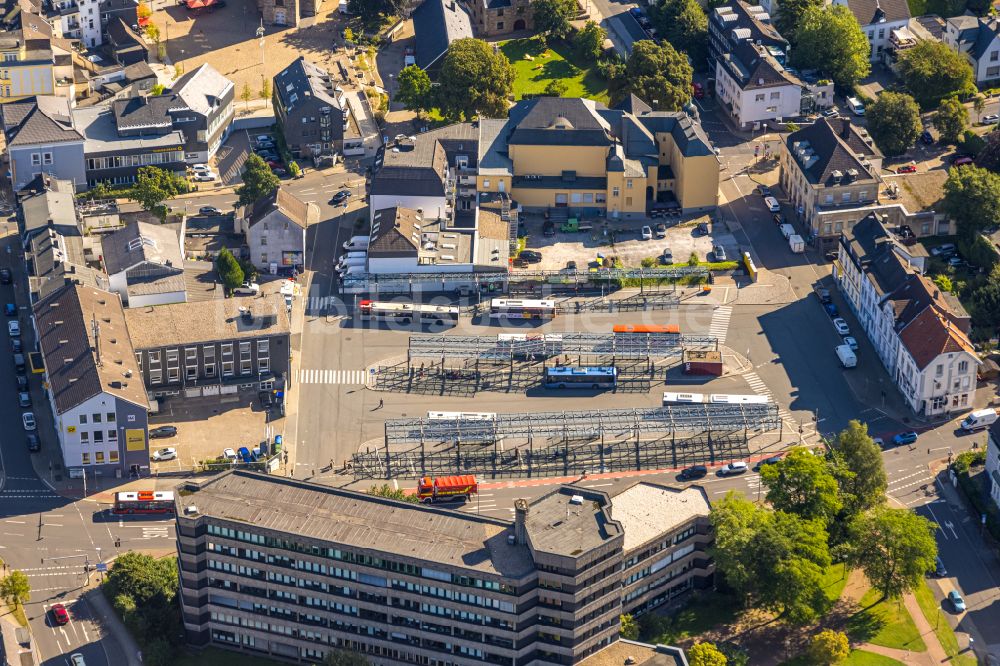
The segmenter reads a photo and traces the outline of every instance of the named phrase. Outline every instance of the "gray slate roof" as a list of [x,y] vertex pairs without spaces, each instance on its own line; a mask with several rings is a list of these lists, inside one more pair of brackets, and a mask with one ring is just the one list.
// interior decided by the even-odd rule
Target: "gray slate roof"
[[881,155],[877,148],[868,144],[847,117],[831,119],[822,118],[814,123],[791,134],[786,139],[786,145],[795,160],[795,143],[807,141],[816,158],[807,168],[797,162],[811,184],[825,184],[831,179],[833,170],[845,173],[849,168],[858,170],[858,180],[876,180],[863,165],[856,155],[862,154],[868,157]]
[[522,103],[526,111],[520,121],[515,124],[507,145],[541,145],[562,146],[569,145],[610,146],[612,142],[609,125],[597,112],[599,103],[581,98],[539,97]]
[[371,194],[428,195],[443,194],[447,166],[454,163],[454,157],[460,154],[468,157],[470,168],[475,168],[479,157],[479,130],[470,123],[457,123],[414,136],[413,142],[408,140],[386,150],[383,166],[374,178],[371,188]]
[[146,262],[183,270],[183,255],[181,249],[181,242],[175,227],[139,222],[132,222],[120,230],[105,236],[102,241],[102,254],[106,270],[110,276],[142,263]]
[[3,122],[9,146],[34,145],[81,141],[84,137],[75,128],[68,100],[62,97],[48,96],[40,96],[22,101],[1,105]]
[[[47,228],[51,220],[54,229],[60,234],[81,235],[76,215],[73,181],[55,179],[43,173],[40,178],[36,179],[43,188],[37,193],[23,199],[21,203],[24,221],[24,234],[27,239]],[[30,183],[25,189],[30,191],[34,183]]]
[[862,27],[888,22],[893,22],[910,19],[911,15],[907,0],[847,0],[846,4]]
[[415,50],[415,61],[417,66],[423,69],[427,69],[443,56],[453,41],[474,36],[471,18],[462,4],[453,0],[426,0],[413,12],[412,17],[416,39]]
[[154,96],[146,98],[140,96],[117,100],[112,105],[116,124],[119,130],[133,130],[138,129],[161,130],[168,131],[172,126],[172,120],[169,110],[174,103],[169,96]]
[[376,211],[373,216],[371,238],[368,251],[368,257],[397,257],[414,256],[418,253],[421,242],[421,231],[419,227],[423,225],[423,218],[417,211],[400,206],[383,209]]
[[743,90],[747,90],[789,85],[801,85],[801,81],[790,75],[770,54],[760,52],[752,42],[745,40],[739,43],[730,53],[723,55],[720,61],[730,74],[740,85]]
[[310,214],[310,204],[299,199],[283,188],[279,187],[274,194],[257,201],[250,210],[248,218],[248,228],[251,228],[267,217],[276,210],[295,224],[303,229],[308,226]]
[[184,75],[174,83],[170,91],[181,100],[187,108],[206,117],[221,104],[223,96],[234,84],[207,63],[206,63]]
[[274,90],[281,100],[285,108],[292,109],[297,102],[313,97],[327,103],[334,108],[342,109],[333,92],[334,86],[327,71],[300,56],[274,77]]

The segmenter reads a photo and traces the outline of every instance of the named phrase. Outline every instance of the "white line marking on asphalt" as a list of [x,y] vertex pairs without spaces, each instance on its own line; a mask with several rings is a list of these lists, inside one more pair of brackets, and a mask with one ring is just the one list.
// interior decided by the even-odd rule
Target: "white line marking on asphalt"
[[7,523],[18,524],[25,524],[25,521],[9,520],[8,520],[3,521]]

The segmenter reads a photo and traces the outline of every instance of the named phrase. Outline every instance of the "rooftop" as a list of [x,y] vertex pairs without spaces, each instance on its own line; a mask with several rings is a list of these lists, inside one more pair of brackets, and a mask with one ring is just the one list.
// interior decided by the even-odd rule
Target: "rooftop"
[[899,334],[901,342],[911,354],[918,368],[922,370],[937,359],[940,355],[961,352],[965,352],[978,359],[971,342],[964,332],[960,329],[933,306],[927,306],[902,329]]
[[673,488],[650,483],[640,482],[612,496],[612,516],[620,523],[625,533],[624,550],[627,552],[661,536],[664,532],[698,517],[705,517],[709,516],[710,506],[705,491],[700,487],[692,486],[682,489]]
[[526,520],[527,533],[533,550],[568,557],[574,557],[595,549],[612,540],[624,537],[621,523],[612,519],[608,494],[576,486],[562,486],[530,503]]
[[327,103],[333,108],[341,110],[341,106],[336,97],[336,86],[330,76],[328,71],[311,62],[307,61],[301,56],[274,77],[274,89],[285,108],[290,109],[294,107],[297,102],[306,100],[311,97]]
[[210,65],[206,63],[186,73],[172,85],[171,92],[192,111],[207,116],[222,105],[222,97],[235,85]]
[[623,666],[627,664],[633,666],[687,666],[687,662],[683,656],[683,651],[679,648],[648,644],[620,639],[596,652],[579,662],[578,666]]
[[[148,349],[166,346],[280,335],[289,333],[290,326],[283,298],[279,293],[264,297],[241,297],[193,302],[131,308],[124,313],[135,349]],[[253,319],[244,316],[248,310]]]
[[184,136],[180,130],[173,130],[166,133],[148,136],[137,136],[123,137],[119,136],[114,112],[106,106],[78,107],[73,113],[77,128],[85,137],[85,152],[90,154],[142,149],[151,150],[159,148],[174,148],[181,150],[184,144]]
[[910,20],[911,16],[907,0],[839,0],[836,4],[846,4],[862,27],[882,23]]
[[285,188],[279,187],[274,194],[256,201],[248,213],[248,227],[252,227],[276,211],[304,230],[313,219],[318,217],[318,208],[314,205],[301,200]]
[[825,186],[836,184],[838,176],[842,179],[851,177],[852,169],[855,173],[852,178],[857,181],[876,181],[875,177],[865,162],[883,157],[867,134],[852,124],[849,118],[841,117],[833,119],[822,118],[810,125],[788,135],[785,144],[794,161],[812,184]]
[[944,183],[948,180],[948,172],[944,169],[933,169],[924,172],[895,176],[884,176],[886,184],[891,187],[895,185],[895,198],[890,197],[891,201],[902,205],[910,213],[929,211],[943,212]]
[[525,546],[508,544],[507,536],[513,533],[509,522],[453,511],[446,511],[411,503],[387,499],[299,480],[233,470],[204,482],[196,492],[178,497],[179,516],[184,516],[183,507],[194,506],[199,514],[222,520],[232,521],[368,551],[382,552],[487,574],[515,578],[531,573],[533,563]]
[[[29,236],[51,225],[63,234],[80,234],[75,207],[74,185],[72,181],[55,179],[43,174],[37,181],[41,188],[34,194],[23,199],[21,205],[24,219],[25,233]],[[32,182],[24,189],[29,190],[34,186]]]
[[176,225],[163,225],[140,222],[132,222],[123,228],[102,238],[102,255],[106,270],[111,275],[131,268],[142,262],[148,262],[174,268],[183,271],[183,256],[180,239]]
[[8,146],[31,145],[80,141],[83,137],[75,126],[74,119],[68,100],[64,98],[51,96],[40,96],[21,101],[0,105]]
[[452,42],[464,38],[474,37],[471,18],[463,4],[452,0],[424,0],[412,14],[413,26],[416,37],[415,61],[418,67],[425,70],[439,60],[445,53]]

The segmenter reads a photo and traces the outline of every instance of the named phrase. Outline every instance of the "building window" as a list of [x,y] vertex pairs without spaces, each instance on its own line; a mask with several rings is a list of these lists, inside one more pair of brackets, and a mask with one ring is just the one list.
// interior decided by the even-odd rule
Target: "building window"
[[107,432],[108,440],[113,442],[118,440],[117,439],[117,430],[108,430]]
[[204,373],[206,377],[215,377],[215,364],[206,362],[204,366]]
[[252,365],[250,359],[245,361],[241,361],[241,375],[247,375],[251,373],[252,369]]
[[884,39],[885,35],[885,30],[884,28],[880,28],[879,31],[878,35],[879,39]]
[[612,190],[612,195],[613,197],[617,197],[621,194],[620,193],[619,187],[615,186],[614,186]]
[[92,413],[92,423],[101,423],[102,421],[102,414],[98,413],[94,413],[93,415]]
[[499,30],[503,30],[504,28],[504,22],[498,22],[496,25],[496,29]]
[[490,186],[490,180],[488,179],[484,179],[483,182],[483,188],[489,188]]
[[162,382],[162,370],[150,370],[150,384],[158,384]]
[[80,441],[85,444],[89,443],[89,432],[87,431],[81,431],[80,434]]
[[96,464],[103,464],[105,456],[104,452],[95,452],[95,460]]
[[935,376],[940,377],[943,375],[943,364],[937,364],[935,370]]
[[260,245],[263,246],[267,246],[267,235],[263,232],[260,236]]
[[258,373],[264,373],[269,372],[269,358],[258,358]]
[[103,443],[104,439],[104,431],[94,431],[93,436],[93,440],[95,444]]
[[81,414],[79,417],[79,422],[81,425],[86,424],[88,423],[87,416],[86,414]]
[[990,60],[991,62],[995,62],[999,60],[1000,58],[1000,51],[993,50],[990,54]]
[[626,187],[627,189],[631,189],[633,186],[633,180],[631,179],[627,179],[626,182]]
[[87,452],[85,452],[81,454],[81,461],[83,465],[89,465],[90,463],[90,454]]
[[37,166],[41,164],[41,153],[31,153],[31,162],[32,166]]
[[846,203],[851,201],[851,193],[849,192],[845,192],[841,194],[842,198],[842,202]]
[[185,373],[187,380],[197,380],[198,370],[196,366],[188,366]]
[[257,340],[257,353],[259,357],[267,357],[269,354],[269,340]]
[[116,420],[116,416],[114,412],[110,412],[106,413],[106,422],[110,423],[114,423]]
[[966,361],[961,361],[958,365],[958,372],[963,374],[968,372],[968,362]]
[[869,41],[874,40],[874,30],[870,30],[869,32],[868,30],[868,39],[871,40]]
[[834,198],[832,194],[828,194],[826,195],[825,196],[825,203],[828,204],[832,204]]
[[234,364],[231,360],[229,361],[223,361],[222,366],[222,375],[225,377],[229,377],[233,375],[234,368]]
[[993,66],[995,67],[990,67],[986,69],[988,79],[991,79],[1000,77],[1000,66]]
[[113,450],[109,452],[109,462],[114,463],[120,462],[119,461],[119,454],[117,450]]

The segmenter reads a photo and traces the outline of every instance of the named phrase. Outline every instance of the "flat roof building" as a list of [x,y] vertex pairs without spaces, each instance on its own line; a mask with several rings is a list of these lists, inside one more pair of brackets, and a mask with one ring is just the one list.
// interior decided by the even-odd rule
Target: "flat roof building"
[[675,489],[641,481],[613,493],[565,485],[533,501],[516,500],[513,522],[393,500],[293,479],[233,470],[200,484],[186,483],[178,495],[177,515],[183,618],[189,642],[267,654],[288,660],[317,661],[333,648],[363,652],[373,664],[576,664],[618,640],[620,613],[638,613],[675,599],[688,590],[709,584],[714,567],[705,550],[712,541],[707,497],[701,488]]

